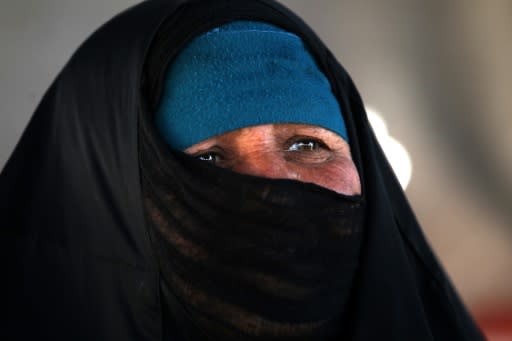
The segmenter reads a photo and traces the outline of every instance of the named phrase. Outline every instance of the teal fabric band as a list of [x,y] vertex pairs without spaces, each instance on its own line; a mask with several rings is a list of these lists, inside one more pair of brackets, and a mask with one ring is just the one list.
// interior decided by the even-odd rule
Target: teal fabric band
[[260,22],[236,21],[219,27],[193,39],[180,53],[172,63],[167,71],[162,97],[155,118],[156,126],[168,144],[175,150],[183,150],[205,139],[244,127],[275,123],[297,123],[321,126],[336,133],[348,142],[347,132],[339,105],[324,74],[320,71],[299,37],[272,25]]

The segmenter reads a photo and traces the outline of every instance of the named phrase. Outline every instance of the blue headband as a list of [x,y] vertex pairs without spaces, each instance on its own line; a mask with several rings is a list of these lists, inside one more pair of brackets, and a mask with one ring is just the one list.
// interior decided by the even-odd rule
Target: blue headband
[[192,145],[214,136],[245,127],[276,123],[294,123],[316,125],[333,131],[348,141],[345,125],[338,102],[332,93],[329,82],[305,48],[303,42],[298,36],[266,23],[246,21],[235,21],[212,30],[193,39],[180,53],[172,63],[167,71],[162,97],[155,118],[156,126],[168,144],[175,150],[184,150]]

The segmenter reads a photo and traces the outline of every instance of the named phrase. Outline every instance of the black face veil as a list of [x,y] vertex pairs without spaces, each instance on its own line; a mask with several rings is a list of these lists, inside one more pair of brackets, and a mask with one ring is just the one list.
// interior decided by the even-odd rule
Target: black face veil
[[[368,124],[361,99],[350,78],[316,36],[300,19],[271,0],[234,0],[174,1],[146,1],[111,20],[81,46],[48,90],[0,177],[0,213],[5,272],[4,309],[8,316],[2,331],[9,339],[94,340],[236,340],[245,339],[422,340],[477,340],[482,339],[426,242],[405,197]],[[360,173],[364,194],[359,198],[347,198],[318,187],[286,180],[269,180],[241,175],[200,164],[181,154],[169,151],[153,130],[149,116],[157,103],[166,66],[189,39],[218,25],[237,19],[263,20],[300,35],[328,78],[345,116],[353,156]],[[243,295],[236,289],[245,285],[252,290]],[[325,279],[324,283],[310,283],[312,279]]]

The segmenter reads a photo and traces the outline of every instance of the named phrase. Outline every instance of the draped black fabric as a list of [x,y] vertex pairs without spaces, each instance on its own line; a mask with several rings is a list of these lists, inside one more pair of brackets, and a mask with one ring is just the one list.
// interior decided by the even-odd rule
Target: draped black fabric
[[[44,96],[22,138],[0,176],[0,227],[2,231],[3,299],[2,340],[242,340],[246,339],[365,340],[478,340],[482,338],[429,247],[409,205],[368,124],[361,99],[351,79],[318,38],[299,18],[271,0],[152,0],[129,9],[102,27],[78,49]],[[330,81],[345,116],[353,157],[361,177],[363,192],[360,197],[346,197],[313,185],[289,180],[272,180],[247,176],[209,166],[168,149],[151,127],[151,115],[159,98],[164,70],[187,40],[211,28],[235,19],[263,20],[300,35]]]
[[185,170],[182,165],[188,160],[176,160],[169,154],[167,146],[159,147],[149,121],[141,133],[141,169],[144,200],[154,247],[162,276],[162,304],[168,308],[171,316],[180,319],[179,330],[189,340],[213,339],[218,340],[324,340],[336,338],[340,333],[350,300],[359,259],[364,209],[360,197],[348,197],[314,186],[286,181],[277,181],[241,176],[195,161]]

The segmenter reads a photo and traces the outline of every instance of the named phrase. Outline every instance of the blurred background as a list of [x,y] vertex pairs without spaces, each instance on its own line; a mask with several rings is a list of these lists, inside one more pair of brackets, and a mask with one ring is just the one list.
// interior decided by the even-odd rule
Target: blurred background
[[[281,0],[313,27],[352,76],[367,106],[379,115],[386,125],[388,134],[401,145],[395,165],[397,172],[411,177],[405,190],[430,242],[465,302],[491,340],[512,340],[512,59],[512,0],[387,0]],[[99,26],[120,11],[138,2],[134,0],[0,0],[0,169],[4,165],[43,94],[75,49]],[[507,327],[511,334],[505,335]]]

